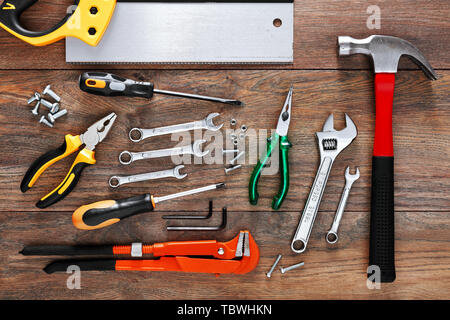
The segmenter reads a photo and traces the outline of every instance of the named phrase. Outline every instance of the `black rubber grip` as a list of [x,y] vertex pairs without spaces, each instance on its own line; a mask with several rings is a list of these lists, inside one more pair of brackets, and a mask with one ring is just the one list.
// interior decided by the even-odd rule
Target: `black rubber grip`
[[85,224],[89,226],[96,226],[102,223],[111,219],[122,219],[138,214],[151,211],[154,209],[150,194],[146,194],[138,196],[119,200],[116,200],[114,205],[106,208],[95,208],[87,210],[83,215],[82,219]]
[[22,251],[20,251],[21,254],[27,256],[51,256],[55,255],[64,256],[71,256],[94,255],[98,255],[113,256],[113,245],[94,245],[76,246],[54,245],[33,245],[31,246],[25,246]]
[[[92,94],[104,96],[121,96],[136,97],[151,98],[153,95],[154,85],[149,82],[140,82],[118,76],[110,73],[100,72],[86,72],[81,74],[79,81],[79,86],[81,90]],[[101,87],[104,82],[105,86]]]
[[372,160],[372,193],[371,206],[370,229],[370,243],[369,266],[379,266],[381,273],[381,282],[393,282],[396,277],[395,269],[394,246],[394,157],[384,157],[374,156]]
[[62,155],[66,150],[67,145],[65,140],[63,144],[58,148],[50,151],[44,154],[34,161],[25,174],[22,180],[20,187],[21,191],[25,192],[30,189],[29,184],[39,169],[51,160],[58,157]]
[[[71,171],[66,177],[63,183],[48,196],[40,200],[36,203],[36,207],[41,208],[45,208],[65,198],[74,188],[77,184],[81,176],[82,171],[88,166],[92,165],[84,162],[79,162],[73,167]],[[65,182],[71,179],[70,183],[67,187]],[[72,177],[73,174],[73,179]]]
[[93,260],[65,260],[55,261],[49,264],[43,269],[47,274],[51,274],[57,272],[67,272],[70,266],[75,266],[79,267],[81,271],[104,271],[115,270],[116,260],[112,259],[95,259]]

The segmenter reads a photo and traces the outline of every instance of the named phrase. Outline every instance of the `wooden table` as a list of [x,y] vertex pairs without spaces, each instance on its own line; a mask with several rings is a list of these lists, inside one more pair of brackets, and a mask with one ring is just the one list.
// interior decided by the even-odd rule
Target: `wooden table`
[[[90,69],[113,71],[127,77],[154,81],[158,88],[228,97],[237,97],[247,103],[245,108],[177,98],[158,96],[150,101],[126,98],[104,98],[85,94],[78,89],[77,79],[86,66],[65,64],[63,41],[46,47],[32,47],[0,30],[0,130],[1,134],[0,207],[0,298],[7,299],[381,299],[446,299],[450,293],[450,196],[449,143],[450,41],[449,4],[447,0],[425,1],[330,1],[304,0],[295,3],[295,64],[286,66],[124,65],[89,66]],[[247,183],[253,164],[247,161],[243,169],[225,177],[223,165],[185,165],[189,176],[182,181],[164,180],[132,184],[111,190],[106,183],[112,174],[130,174],[167,168],[167,159],[137,162],[130,166],[120,166],[116,157],[123,150],[149,150],[177,144],[168,137],[155,138],[135,145],[127,139],[128,130],[133,127],[154,127],[196,120],[212,112],[220,112],[226,129],[233,117],[253,130],[274,128],[288,89],[292,82],[294,86],[293,109],[289,137],[293,145],[290,154],[291,185],[288,196],[280,212],[270,210],[271,199],[278,189],[279,175],[264,177],[260,184],[261,199],[258,206],[250,206],[247,197]],[[397,77],[394,107],[395,182],[395,233],[397,280],[392,284],[383,284],[380,290],[369,290],[366,285],[366,270],[368,263],[371,156],[374,127],[373,73],[366,57],[337,58],[336,39],[339,34],[362,38],[375,33],[388,34],[409,40],[423,52],[439,75],[439,80],[432,82],[407,59],[402,59]],[[257,270],[245,275],[226,275],[216,278],[210,275],[156,272],[82,272],[81,290],[66,289],[67,273],[48,275],[41,270],[52,259],[45,257],[24,257],[17,253],[27,244],[126,244],[134,241],[153,242],[175,240],[216,239],[223,241],[233,238],[242,229],[250,229],[260,247],[261,257]],[[19,191],[20,181],[31,162],[42,153],[61,144],[64,134],[80,134],[93,122],[112,111],[118,114],[117,123],[96,152],[97,164],[87,169],[75,190],[63,201],[45,210],[36,210],[34,203],[58,184],[65,174],[73,158],[66,159],[53,166],[40,179],[33,189],[24,194]],[[344,126],[344,111],[350,115],[358,127],[358,138],[339,157],[334,165],[306,253],[296,256],[291,253],[290,244],[315,175],[319,159],[314,133],[320,130],[328,115],[334,112],[337,129]],[[75,229],[71,222],[71,212],[80,205],[109,198],[114,199],[151,192],[162,195],[225,180],[229,188],[223,191],[160,204],[157,212],[138,216],[101,230],[85,231]],[[217,212],[223,206],[228,206],[229,220],[226,230],[218,232],[167,232],[161,215],[170,212],[207,211],[208,199],[213,199]],[[51,129],[38,123],[26,101],[35,91],[41,91],[49,83],[62,98],[62,106],[70,112]],[[354,186],[341,226],[341,239],[333,248],[325,244],[324,235],[331,224],[344,183],[344,170],[347,165],[360,167],[361,177]],[[31,28],[43,29],[58,22],[70,1],[41,1],[24,16]],[[282,266],[304,261],[305,267],[282,276],[278,271],[269,281],[265,275],[278,253],[283,253]],[[381,7],[381,30],[368,30],[366,8],[373,3]],[[220,221],[218,214],[210,224]]]

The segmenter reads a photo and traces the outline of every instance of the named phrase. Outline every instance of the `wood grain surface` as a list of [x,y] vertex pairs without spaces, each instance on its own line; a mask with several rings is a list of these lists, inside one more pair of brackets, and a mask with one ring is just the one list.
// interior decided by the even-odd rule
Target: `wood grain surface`
[[[320,1],[306,0],[295,3],[295,64],[284,66],[244,66],[148,65],[88,66],[92,69],[114,72],[126,77],[155,82],[156,88],[239,99],[247,104],[243,108],[207,102],[156,95],[152,100],[119,97],[108,98],[89,95],[79,90],[77,80],[85,66],[64,63],[64,42],[41,48],[34,48],[0,30],[0,208],[0,299],[353,299],[448,299],[450,292],[450,219],[449,120],[450,86],[448,1]],[[271,211],[270,204],[278,189],[279,175],[263,176],[259,184],[260,200],[256,207],[248,203],[248,179],[257,158],[247,155],[242,169],[225,176],[223,164],[192,163],[184,165],[189,177],[183,180],[160,180],[125,185],[113,190],[107,186],[109,177],[166,169],[173,165],[166,159],[139,161],[127,166],[118,164],[118,155],[122,150],[143,151],[176,146],[180,141],[171,141],[171,136],[157,137],[133,144],[128,138],[128,132],[132,127],[149,128],[198,120],[213,112],[221,113],[216,123],[224,122],[224,137],[232,117],[249,127],[246,150],[254,143],[253,133],[274,128],[290,84],[294,86],[292,119],[288,136],[293,145],[289,152],[290,166],[290,190],[280,212]],[[398,279],[392,284],[382,284],[381,290],[369,290],[366,285],[366,270],[368,262],[371,161],[374,126],[373,74],[365,57],[336,58],[336,36],[347,34],[358,38],[374,33],[366,28],[366,8],[374,3],[382,8],[382,28],[376,32],[402,37],[417,45],[437,71],[439,80],[431,82],[411,63],[404,59],[397,75],[394,106],[396,266]],[[17,253],[27,244],[127,244],[134,241],[149,243],[174,240],[216,239],[222,241],[231,240],[241,229],[249,229],[261,248],[261,260],[255,271],[245,275],[226,275],[216,278],[212,275],[156,272],[83,272],[80,291],[66,288],[67,273],[47,275],[41,269],[53,259],[46,257],[24,257]],[[89,125],[114,110],[119,116],[107,138],[96,149],[97,164],[86,169],[75,190],[64,200],[47,209],[38,211],[34,205],[37,200],[59,184],[75,156],[60,161],[45,172],[33,188],[24,194],[19,191],[20,181],[31,162],[44,152],[62,145],[64,134],[82,134]],[[344,128],[344,113],[348,113],[358,128],[358,137],[338,158],[333,167],[306,253],[298,255],[291,254],[290,245],[317,169],[319,158],[315,136],[330,113],[334,113],[336,129]],[[162,195],[221,181],[227,184],[227,189],[158,204],[156,212],[139,215],[107,228],[93,231],[76,230],[71,223],[71,213],[80,205],[104,199],[117,199],[149,192]],[[208,199],[212,199],[217,213],[223,205],[228,207],[229,217],[227,228],[219,232],[167,232],[161,215],[176,212],[207,212]],[[25,101],[36,91],[41,91],[49,83],[62,98],[61,104],[70,114],[58,120],[53,129],[40,124]],[[323,236],[331,224],[344,184],[344,170],[347,165],[360,167],[361,177],[354,185],[340,229],[340,240],[336,246],[327,245]],[[29,26],[44,29],[57,22],[71,1],[41,1],[23,16]],[[282,275],[277,271],[269,281],[265,275],[278,253],[284,255],[280,265],[286,266],[302,260],[306,267]],[[218,142],[229,148],[229,140],[206,135],[211,152]],[[217,214],[209,223],[216,224],[221,220]]]

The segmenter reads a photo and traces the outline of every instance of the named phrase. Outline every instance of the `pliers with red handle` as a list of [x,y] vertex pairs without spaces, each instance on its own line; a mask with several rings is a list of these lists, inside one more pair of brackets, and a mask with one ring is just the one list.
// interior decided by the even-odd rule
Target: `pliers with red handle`
[[114,257],[127,255],[135,258],[139,258],[145,255],[152,254],[155,259],[130,259],[125,260],[107,259],[63,260],[52,262],[44,268],[45,273],[66,272],[69,265],[77,265],[82,271],[105,270],[164,271],[194,272],[220,274],[244,274],[253,270],[259,262],[259,249],[249,231],[240,231],[239,235],[227,242],[219,242],[215,240],[185,241],[179,241],[159,243],[148,245],[137,243],[122,246],[114,245],[92,246],[26,246],[20,253],[27,256],[40,255],[90,256],[94,255],[99,256]]
[[117,117],[114,112],[94,123],[83,134],[74,136],[69,134],[66,135],[64,143],[58,148],[50,151],[44,154],[33,162],[26,173],[21,183],[21,191],[25,192],[30,189],[42,173],[49,167],[56,162],[75,152],[84,144],[86,146],[79,153],[75,159],[68,173],[60,185],[48,194],[39,200],[35,205],[39,208],[45,208],[63,199],[71,192],[78,182],[84,168],[95,163],[95,146],[105,138]]

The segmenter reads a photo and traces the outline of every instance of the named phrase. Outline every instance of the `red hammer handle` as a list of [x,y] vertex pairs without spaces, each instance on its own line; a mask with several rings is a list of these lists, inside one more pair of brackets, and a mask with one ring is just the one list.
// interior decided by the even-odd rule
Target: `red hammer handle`
[[[372,190],[370,228],[370,243],[369,266],[379,266],[381,273],[378,279],[382,282],[393,282],[395,279],[394,248],[394,165],[393,148],[392,125],[392,112],[395,78],[395,74],[387,73],[376,73],[375,80],[376,118],[375,133],[372,166]],[[377,279],[376,275],[373,279]]]

